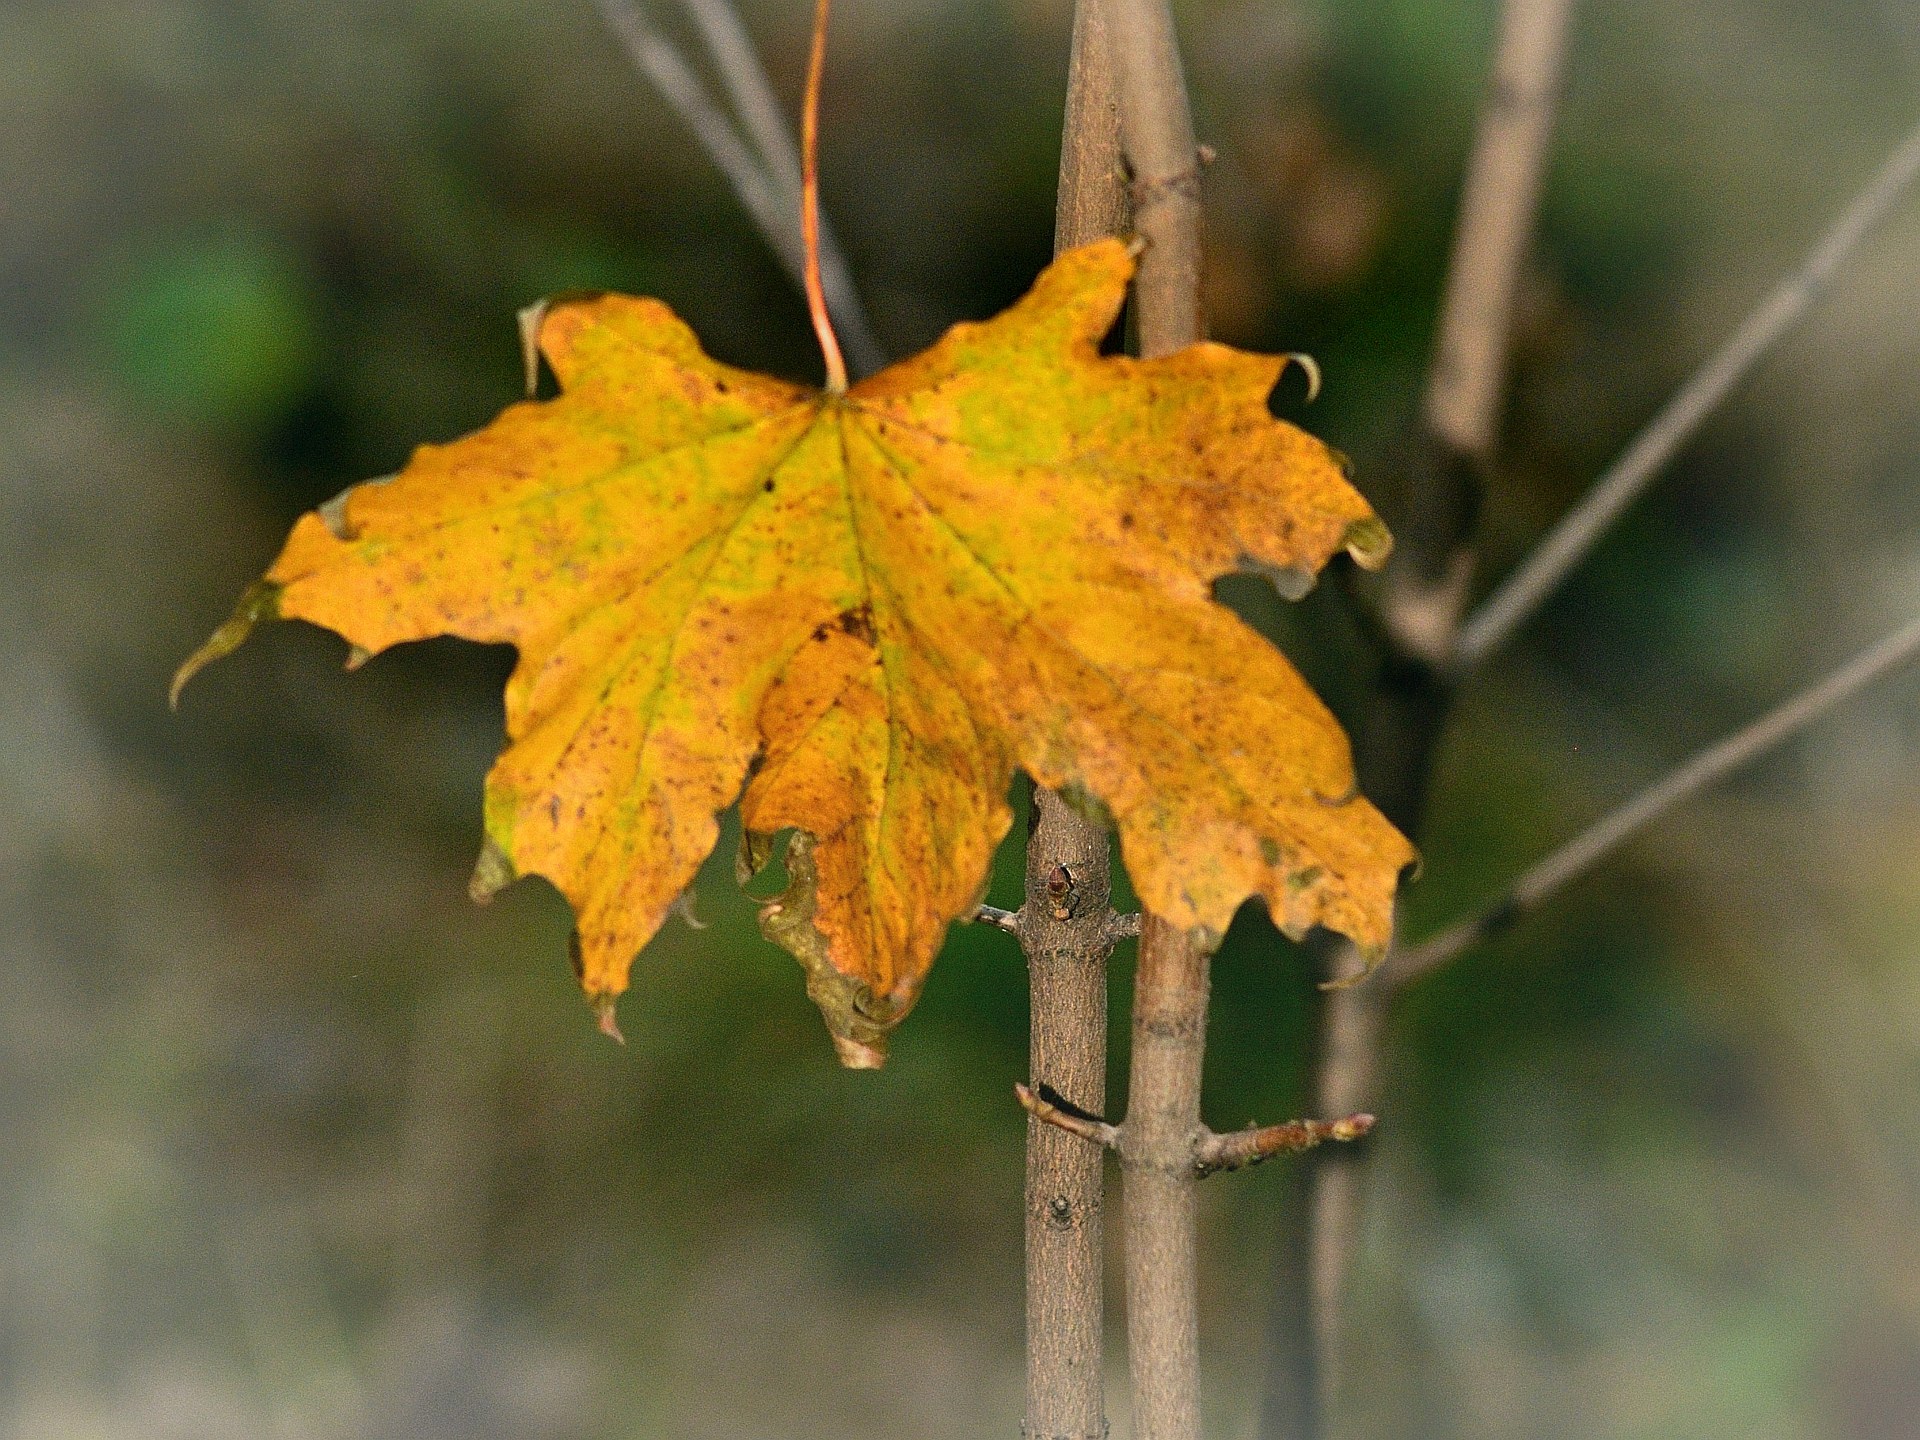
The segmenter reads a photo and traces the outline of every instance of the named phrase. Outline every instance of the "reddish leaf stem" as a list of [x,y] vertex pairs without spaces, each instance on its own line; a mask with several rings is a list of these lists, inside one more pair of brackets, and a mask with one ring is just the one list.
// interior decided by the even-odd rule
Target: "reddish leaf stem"
[[817,0],[802,113],[802,172],[801,215],[804,255],[804,286],[812,323],[822,350],[826,368],[826,390],[832,394],[843,394],[848,386],[848,372],[829,313],[821,280],[818,165],[818,114],[831,0]]

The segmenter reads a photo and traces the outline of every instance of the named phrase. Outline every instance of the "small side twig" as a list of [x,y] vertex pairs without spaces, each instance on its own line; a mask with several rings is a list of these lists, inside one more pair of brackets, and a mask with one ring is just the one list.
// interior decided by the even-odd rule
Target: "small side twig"
[[1699,368],[1570,512],[1562,518],[1531,554],[1471,615],[1458,635],[1453,662],[1460,671],[1473,669],[1499,648],[1557,587],[1740,381],[1812,304],[1842,265],[1889,212],[1920,173],[1920,127],[1909,134],[1814,247],[1803,263],[1754,309],[1722,347]]
[[1764,755],[1878,678],[1920,654],[1920,619],[1916,619],[1740,730],[1701,751],[1543,859],[1512,884],[1504,894],[1478,914],[1451,927],[1423,943],[1391,955],[1378,978],[1395,988],[1418,980],[1482,940],[1502,930],[1587,871],[1648,824],[1734,770]]
[[1194,1164],[1196,1175],[1203,1178],[1216,1173],[1249,1167],[1278,1156],[1302,1153],[1325,1142],[1349,1142],[1368,1135],[1376,1124],[1374,1116],[1362,1111],[1333,1121],[1298,1120],[1262,1127],[1251,1127],[1225,1134],[1208,1131],[1195,1139]]
[[986,924],[1018,936],[1021,932],[1020,914],[1000,908],[983,904],[968,918],[974,923]]
[[[1302,1153],[1323,1143],[1355,1141],[1369,1134],[1377,1121],[1370,1113],[1355,1113],[1334,1121],[1298,1120],[1267,1126],[1254,1126],[1224,1134],[1198,1126],[1189,1138],[1193,1179],[1203,1179],[1217,1173],[1251,1167],[1278,1156]],[[1123,1150],[1126,1143],[1125,1128],[1050,1100],[1022,1083],[1014,1087],[1019,1104],[1036,1120],[1103,1149]]]
[[771,179],[797,194],[800,182],[796,138],[782,111],[746,29],[731,0],[680,0],[680,4],[699,32],[746,135],[756,149]]

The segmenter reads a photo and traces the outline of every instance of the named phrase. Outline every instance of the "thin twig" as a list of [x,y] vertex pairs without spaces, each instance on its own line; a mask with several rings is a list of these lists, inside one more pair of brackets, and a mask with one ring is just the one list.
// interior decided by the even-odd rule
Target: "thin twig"
[[744,25],[730,0],[680,0],[681,7],[697,27],[749,141],[756,147],[767,173],[775,182],[798,194],[800,179],[796,139],[782,111]]
[[1380,979],[1396,987],[1419,979],[1532,910],[1572,880],[1577,879],[1649,823],[1738,768],[1772,750],[1866,686],[1920,653],[1920,619],[1914,620],[1742,729],[1701,751],[1532,867],[1489,907],[1422,943],[1389,957]]
[[1200,1179],[1216,1173],[1254,1166],[1276,1156],[1298,1154],[1328,1141],[1345,1142],[1359,1139],[1370,1133],[1375,1124],[1375,1116],[1361,1111],[1334,1121],[1298,1120],[1222,1134],[1206,1131],[1194,1141],[1194,1169]]
[[1920,127],[1907,136],[1816,245],[1801,266],[1752,311],[1725,344],[1691,376],[1661,412],[1523,562],[1473,613],[1461,630],[1455,650],[1455,664],[1462,671],[1473,669],[1499,648],[1589,552],[1617,518],[1712,413],[1731,390],[1803,314],[1920,173]]
[[969,918],[972,922],[994,926],[1017,936],[1020,932],[1021,927],[1018,913],[983,904]]
[[[788,185],[743,136],[673,42],[650,21],[636,0],[594,0],[608,25],[625,45],[638,68],[689,130],[716,167],[727,180],[755,226],[796,283],[805,288],[805,260],[798,200],[798,181]],[[838,323],[848,353],[863,374],[885,362],[831,229],[823,223],[821,238],[821,274],[830,307]],[[730,89],[745,81],[734,75],[708,37]],[[789,164],[797,168],[797,156],[788,137]]]

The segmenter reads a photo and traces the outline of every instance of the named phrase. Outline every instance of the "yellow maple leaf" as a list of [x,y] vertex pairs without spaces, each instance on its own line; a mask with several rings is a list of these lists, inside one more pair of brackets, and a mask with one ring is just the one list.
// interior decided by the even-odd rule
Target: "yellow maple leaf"
[[879,1063],[886,1033],[914,1002],[948,925],[974,908],[1011,817],[1005,798],[1015,767],[1110,814],[1135,890],[1149,911],[1215,939],[1255,893],[1290,935],[1321,922],[1377,955],[1389,939],[1393,890],[1412,849],[1355,789],[1348,744],[1333,718],[1276,650],[1212,597],[1213,580],[1238,569],[1308,580],[1342,547],[1366,565],[1384,559],[1387,535],[1326,446],[1267,411],[1284,360],[1204,343],[1155,361],[1099,355],[1132,273],[1128,247],[1111,239],[1063,255],[1016,305],[989,322],[958,325],[928,351],[836,394],[720,365],[662,303],[614,295],[555,303],[535,327],[562,393],[513,407],[473,436],[419,450],[402,472],[303,518],[238,613],[182,670],[175,687],[270,614],[334,629],[363,655],[432,635],[516,644],[520,656],[505,695],[508,745],[487,778],[481,896],[521,873],[547,876],[574,906],[584,989],[607,1003],[717,841],[717,813],[739,799],[750,871],[789,827],[788,892],[762,905],[762,928],[797,956],[847,1063]]

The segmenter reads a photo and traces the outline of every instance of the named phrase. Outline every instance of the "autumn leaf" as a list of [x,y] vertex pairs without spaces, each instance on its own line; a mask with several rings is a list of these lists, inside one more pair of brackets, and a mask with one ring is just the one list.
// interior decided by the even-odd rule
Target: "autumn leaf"
[[1377,565],[1388,538],[1330,450],[1266,408],[1284,360],[1205,343],[1153,361],[1099,355],[1133,268],[1126,245],[1106,240],[1060,257],[1014,307],[836,395],[720,365],[662,303],[613,295],[554,303],[534,326],[562,393],[514,407],[468,438],[420,449],[401,473],[300,519],[267,576],[176,681],[238,644],[258,617],[302,618],[341,633],[359,657],[443,633],[520,649],[505,697],[508,744],[487,778],[480,897],[520,874],[546,875],[574,906],[583,987],[607,1004],[717,841],[717,813],[738,799],[744,824],[743,877],[770,858],[777,833],[791,828],[787,891],[762,905],[762,929],[799,958],[845,1062],[878,1064],[887,1032],[915,1001],[949,923],[973,910],[1011,816],[1005,799],[1015,767],[1112,818],[1135,890],[1149,910],[1216,941],[1242,901],[1257,893],[1289,935],[1324,923],[1377,956],[1389,940],[1392,893],[1411,848],[1355,789],[1346,737],[1289,663],[1211,595],[1221,574],[1254,569],[1301,587],[1340,549]]

